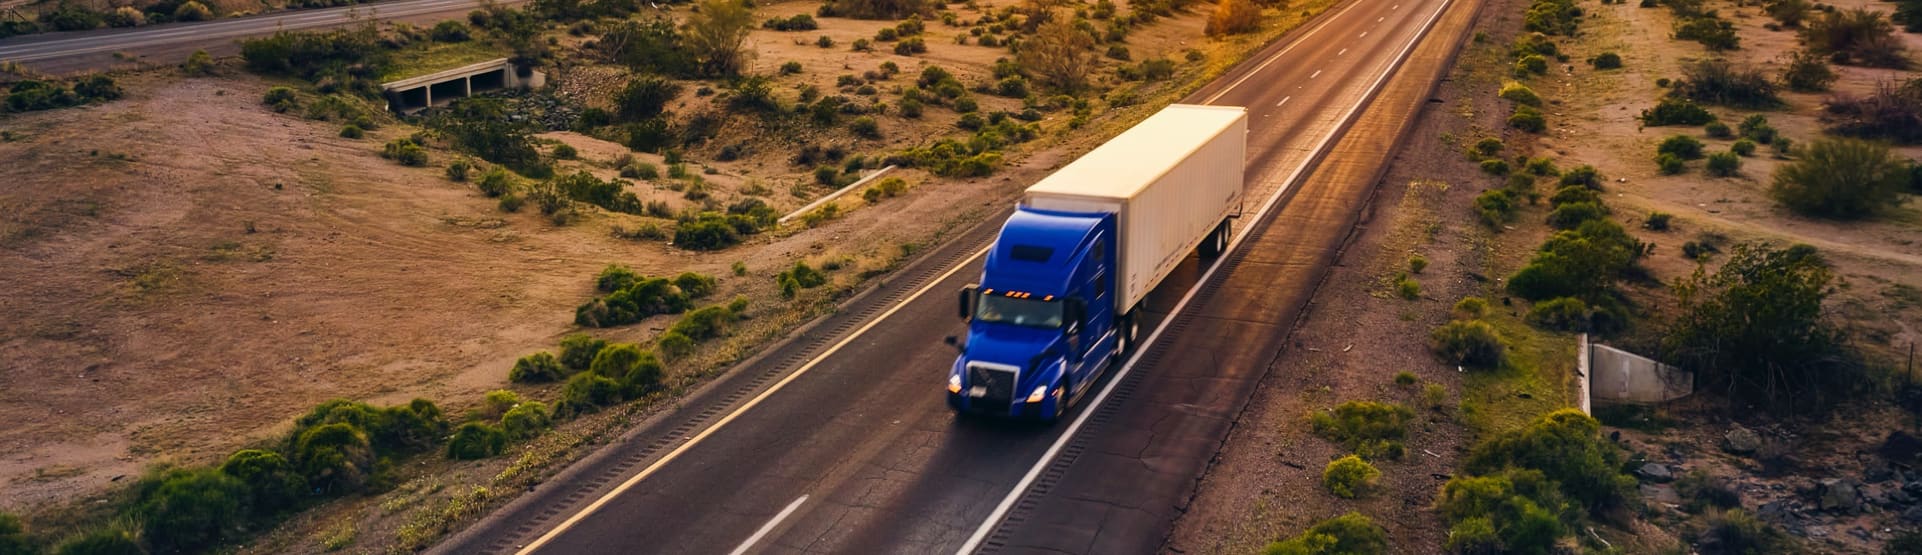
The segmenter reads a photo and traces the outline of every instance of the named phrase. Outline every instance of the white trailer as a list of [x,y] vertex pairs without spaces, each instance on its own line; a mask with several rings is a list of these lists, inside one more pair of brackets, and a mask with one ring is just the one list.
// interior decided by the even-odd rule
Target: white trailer
[[1117,314],[1127,314],[1191,252],[1198,248],[1210,256],[1225,249],[1229,235],[1228,217],[1237,211],[1243,190],[1247,127],[1246,108],[1176,104],[1167,107],[1028,188],[1022,205],[1044,210],[1116,214],[1118,233]]

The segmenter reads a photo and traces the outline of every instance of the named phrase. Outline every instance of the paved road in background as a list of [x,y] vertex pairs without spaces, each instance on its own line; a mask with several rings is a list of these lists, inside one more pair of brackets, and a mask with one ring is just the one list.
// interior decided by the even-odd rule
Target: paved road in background
[[[417,23],[429,23],[447,19],[464,18],[466,14],[485,5],[484,0],[398,0],[333,8],[295,10],[213,21],[158,24],[145,27],[34,34],[0,39],[0,62],[17,62],[35,71],[59,75],[92,72],[141,65],[182,63],[195,50],[205,50],[218,57],[239,53],[238,39],[269,35],[280,30],[293,31],[344,27],[375,20]],[[515,6],[528,0],[502,0],[493,3],[504,6]]]
[[[945,405],[943,384],[955,351],[940,340],[964,330],[954,311],[954,291],[979,277],[980,257],[1002,217],[967,231],[796,339],[746,364],[464,532],[433,548],[435,553],[952,553],[958,550],[1144,553],[1156,551],[1241,408],[1276,356],[1292,322],[1347,234],[1372,182],[1359,179],[1306,191],[1292,190],[1450,0],[1369,0],[1347,3],[1185,100],[1250,108],[1248,216],[1238,223],[1240,247],[1216,265],[1221,278],[1194,289],[1210,269],[1192,257],[1149,297],[1144,331],[1171,324],[1128,370],[1097,385],[1107,393],[1069,414],[1078,421],[1048,428],[957,420]],[[1277,208],[1257,217],[1266,198]]]

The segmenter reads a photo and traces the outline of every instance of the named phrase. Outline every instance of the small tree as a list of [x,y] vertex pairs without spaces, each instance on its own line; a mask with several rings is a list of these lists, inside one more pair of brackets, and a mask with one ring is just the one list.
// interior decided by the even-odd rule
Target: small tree
[[1854,139],[1818,139],[1804,148],[1800,158],[1776,169],[1769,195],[1794,211],[1807,215],[1844,219],[1860,218],[1901,202],[1900,194],[1908,180],[1907,168],[1882,145]]
[[1024,71],[1035,76],[1044,83],[1059,91],[1076,92],[1085,87],[1090,70],[1095,66],[1094,38],[1067,21],[1055,21],[1041,26],[1034,37],[1023,42],[1017,56],[1017,61]]
[[745,3],[734,0],[702,0],[688,17],[683,27],[682,43],[689,51],[702,74],[710,76],[736,76],[744,64],[747,56],[742,44],[755,27],[752,11]]
[[1796,411],[1828,406],[1826,402],[1859,386],[1844,332],[1825,318],[1822,305],[1831,290],[1832,273],[1812,247],[1800,246],[1779,250],[1751,243],[1734,246],[1725,265],[1712,275],[1700,267],[1690,278],[1674,283],[1679,313],[1663,333],[1662,350],[1667,358],[1696,373],[1697,386],[1705,390],[1717,390],[1738,403],[1756,403],[1770,409]]
[[1205,33],[1210,36],[1221,36],[1251,32],[1257,28],[1260,18],[1260,9],[1249,0],[1221,0],[1211,15],[1205,27]]

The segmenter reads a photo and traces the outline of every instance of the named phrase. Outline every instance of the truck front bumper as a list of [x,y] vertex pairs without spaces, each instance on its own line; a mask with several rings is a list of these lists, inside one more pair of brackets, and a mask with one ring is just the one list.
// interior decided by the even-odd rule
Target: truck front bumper
[[1005,404],[999,401],[982,402],[983,400],[970,398],[961,393],[947,393],[947,400],[950,407],[957,412],[975,415],[1022,419],[1045,420],[1055,414],[1054,405],[1060,401],[1057,396],[1048,395],[1040,403],[1028,403],[1023,400],[1016,400]]

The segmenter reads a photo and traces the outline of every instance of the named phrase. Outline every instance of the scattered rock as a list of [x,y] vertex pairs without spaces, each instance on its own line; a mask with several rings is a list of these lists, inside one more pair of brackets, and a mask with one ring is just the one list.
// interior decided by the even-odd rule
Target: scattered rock
[[1665,465],[1657,463],[1647,463],[1636,469],[1637,476],[1645,480],[1660,483],[1666,483],[1672,481],[1674,478],[1673,472]]
[[1859,526],[1847,530],[1849,534],[1858,538],[1864,541],[1872,541],[1872,537],[1869,531]]
[[1922,497],[1922,480],[1915,480],[1905,483],[1900,490],[1912,496]]
[[1901,430],[1897,430],[1890,433],[1879,450],[1879,454],[1887,460],[1908,463],[1916,461],[1922,453],[1922,440]]
[[1863,481],[1870,484],[1880,483],[1895,478],[1895,473],[1886,460],[1878,457],[1871,457],[1865,467]]
[[1849,513],[1860,509],[1860,492],[1858,486],[1850,479],[1832,479],[1819,481],[1818,506],[1821,510]]
[[1919,505],[1911,507],[1902,514],[1902,518],[1908,522],[1922,524],[1922,505]]
[[1683,502],[1679,495],[1672,486],[1643,484],[1639,486],[1639,494],[1645,501],[1673,505],[1678,505]]
[[1762,519],[1774,522],[1785,522],[1791,520],[1794,516],[1790,504],[1790,500],[1784,499],[1779,499],[1761,504],[1756,511],[1757,516]]
[[1758,450],[1761,446],[1761,437],[1753,431],[1743,427],[1737,426],[1726,433],[1724,447],[1727,451],[1737,454],[1749,454]]

